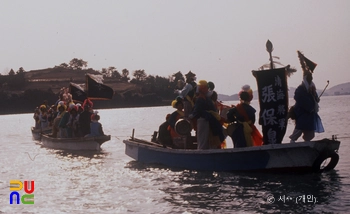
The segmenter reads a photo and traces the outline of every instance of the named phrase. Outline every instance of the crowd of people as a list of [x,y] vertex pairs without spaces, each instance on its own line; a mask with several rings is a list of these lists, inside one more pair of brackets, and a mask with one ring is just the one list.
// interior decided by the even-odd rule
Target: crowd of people
[[[171,106],[176,109],[173,113],[166,115],[166,121],[159,127],[158,136],[158,142],[166,146],[177,148],[218,149],[226,148],[226,137],[229,136],[232,138],[235,147],[242,147],[262,145],[262,136],[254,125],[255,119],[255,109],[249,104],[253,97],[252,91],[248,85],[244,86],[239,93],[240,97],[240,103],[236,105],[226,106],[221,103],[217,100],[217,94],[214,90],[215,86],[213,82],[201,80],[196,84],[196,75],[190,71],[185,75],[186,81],[178,80],[178,89],[175,90],[177,97],[172,101]],[[191,129],[185,134],[177,132],[177,126],[185,124],[184,121],[190,124]],[[190,136],[193,129],[196,136]]]
[[[196,75],[190,71],[185,75],[187,81],[179,80],[175,91],[176,97],[171,104],[175,111],[166,115],[166,121],[159,126],[157,142],[169,147],[180,148],[215,149],[226,148],[226,137],[230,136],[235,148],[243,147],[258,146],[264,145],[262,136],[254,124],[256,120],[256,110],[249,104],[253,98],[253,92],[249,85],[244,85],[239,93],[240,102],[236,105],[226,106],[217,100],[218,96],[214,90],[215,86],[213,82],[201,80],[196,83]],[[59,94],[59,98],[54,105],[50,107],[46,101],[34,110],[35,129],[52,129],[52,137],[59,138],[67,138],[97,136],[104,135],[98,112],[93,110],[93,103],[88,98],[82,103],[74,103],[72,97],[67,88],[62,88]],[[305,141],[313,140],[315,131],[320,132],[324,131],[321,120],[317,113],[319,99],[312,78],[312,72],[305,73],[302,84],[297,88],[294,97],[296,101],[294,110],[295,114],[296,125],[295,129],[290,137],[291,142],[295,142],[302,134]],[[193,130],[195,135],[191,136]]]
[[43,130],[46,129],[52,129],[52,137],[57,138],[93,137],[100,136],[104,135],[102,125],[99,121],[100,117],[98,114],[98,111],[93,111],[93,102],[87,98],[83,103],[74,103],[72,96],[67,88],[62,88],[59,94],[59,98],[54,105],[49,106],[47,101],[45,100],[41,106],[36,108],[33,117],[35,121],[35,128]]

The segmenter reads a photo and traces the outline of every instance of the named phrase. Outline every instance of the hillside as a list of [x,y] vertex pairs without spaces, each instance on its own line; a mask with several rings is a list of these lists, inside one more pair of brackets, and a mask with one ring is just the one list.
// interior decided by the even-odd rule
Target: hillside
[[[22,90],[32,89],[46,90],[51,89],[55,94],[63,87],[68,87],[70,82],[75,82],[73,83],[81,84],[85,83],[85,73],[96,74],[102,74],[98,72],[91,69],[85,70],[78,70],[64,69],[46,68],[48,69],[37,70],[25,72],[24,76],[27,82],[26,86]],[[124,82],[109,78],[105,78],[104,83],[112,88],[117,93],[121,93],[132,90],[138,90],[138,87],[135,85],[130,83]]]
[[330,95],[328,96],[337,95],[349,95],[350,93],[350,82],[345,83],[341,84],[340,84],[332,87],[327,90],[326,89],[325,95]]

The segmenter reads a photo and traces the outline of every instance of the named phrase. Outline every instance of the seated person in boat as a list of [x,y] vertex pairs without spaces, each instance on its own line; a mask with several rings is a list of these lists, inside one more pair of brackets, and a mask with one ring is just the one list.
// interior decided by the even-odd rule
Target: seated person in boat
[[103,136],[104,134],[102,126],[103,125],[99,122],[98,122],[100,118],[97,111],[95,111],[91,116],[90,133],[90,134],[84,136],[87,137],[94,137]]
[[68,137],[79,137],[78,124],[79,120],[78,107],[75,105],[71,105],[68,110],[69,114],[69,120],[67,124]]
[[165,146],[168,146],[173,147],[172,137],[171,137],[169,129],[168,131],[169,124],[170,114],[167,114],[165,119],[167,119],[159,126],[157,142]]
[[249,104],[252,99],[252,91],[250,95],[249,91],[243,89],[239,93],[240,99],[240,103],[228,111],[227,116],[227,120],[230,122],[236,122],[236,126],[232,133],[228,133],[232,139],[235,148],[255,146],[262,145],[262,136],[254,125],[255,121],[255,114],[256,110]]
[[83,104],[83,108],[84,110],[79,116],[79,124],[80,136],[84,136],[88,134],[90,134],[90,129],[91,117],[93,110],[93,103],[88,99],[86,99]]
[[49,126],[47,125],[49,125],[47,112],[46,105],[41,105],[40,108],[40,112],[39,116],[40,124],[41,129],[43,129],[47,127]]
[[170,133],[172,140],[173,143],[176,148],[185,148],[187,136],[183,136],[177,133],[175,129],[175,125],[178,120],[184,117],[184,113],[183,109],[184,107],[183,102],[181,98],[174,100],[171,104],[173,108],[174,108],[178,109],[175,111],[170,115],[169,122],[168,130]]

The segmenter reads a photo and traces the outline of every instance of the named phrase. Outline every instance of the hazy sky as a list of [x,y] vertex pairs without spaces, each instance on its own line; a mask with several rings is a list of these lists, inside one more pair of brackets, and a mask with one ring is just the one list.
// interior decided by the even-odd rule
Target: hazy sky
[[190,70],[197,74],[197,80],[204,79],[215,83],[217,92],[230,95],[238,92],[243,84],[249,84],[256,90],[256,81],[250,72],[268,62],[269,57],[265,45],[268,39],[274,44],[273,55],[280,57],[280,63],[289,64],[299,70],[289,80],[289,86],[295,87],[301,82],[302,74],[296,51],[300,50],[310,59],[318,64],[314,74],[314,82],[319,89],[323,89],[327,81],[331,81],[329,87],[350,81],[350,0],[287,0],[266,1],[232,0],[111,0],[98,1],[86,0],[62,0],[58,1],[36,0],[26,1],[2,0],[0,8],[1,27],[0,48],[0,73],[7,74],[12,67],[16,72],[20,66],[26,71],[51,67],[78,58],[87,61],[90,68],[99,69],[114,66],[120,71],[126,67],[131,73],[138,69],[144,69],[147,75],[157,75],[166,77],[180,71],[184,74]]

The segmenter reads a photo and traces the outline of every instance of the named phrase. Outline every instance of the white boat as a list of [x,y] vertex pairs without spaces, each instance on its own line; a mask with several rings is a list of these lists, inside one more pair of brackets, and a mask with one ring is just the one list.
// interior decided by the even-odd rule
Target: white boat
[[53,149],[70,150],[80,150],[78,151],[87,150],[91,150],[98,151],[101,149],[101,145],[105,142],[110,140],[112,136],[108,135],[105,135],[97,137],[91,137],[69,138],[54,138],[47,134],[42,134],[41,137],[42,146]]

